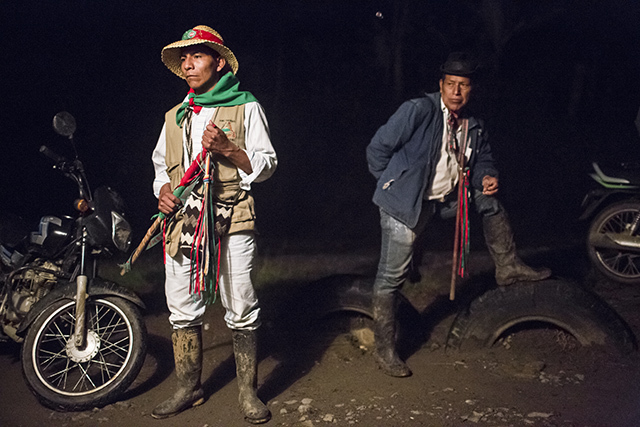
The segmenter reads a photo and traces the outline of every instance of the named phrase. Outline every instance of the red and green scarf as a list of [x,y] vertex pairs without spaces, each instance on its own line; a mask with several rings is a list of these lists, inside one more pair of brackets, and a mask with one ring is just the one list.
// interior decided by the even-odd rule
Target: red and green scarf
[[179,108],[176,115],[176,122],[181,128],[188,105],[192,107],[195,113],[199,113],[203,107],[214,107],[235,106],[257,101],[257,100],[250,92],[238,90],[240,82],[232,72],[228,72],[219,80],[211,90],[202,94],[196,95],[192,88],[188,94],[188,100],[183,103]]

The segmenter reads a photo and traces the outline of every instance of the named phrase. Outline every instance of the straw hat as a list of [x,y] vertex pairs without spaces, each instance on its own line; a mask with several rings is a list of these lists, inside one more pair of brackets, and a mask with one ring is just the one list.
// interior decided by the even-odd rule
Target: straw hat
[[161,55],[163,63],[175,74],[184,79],[185,77],[182,72],[181,67],[181,48],[199,44],[204,44],[217,52],[224,58],[231,68],[234,74],[238,71],[238,62],[232,51],[224,45],[224,41],[218,32],[207,26],[199,25],[188,30],[184,33],[181,40],[170,44],[166,46],[162,49]]

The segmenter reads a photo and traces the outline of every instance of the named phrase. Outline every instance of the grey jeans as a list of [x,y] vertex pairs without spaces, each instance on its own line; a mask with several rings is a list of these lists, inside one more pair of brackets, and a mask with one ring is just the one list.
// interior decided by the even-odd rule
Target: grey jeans
[[[380,209],[381,239],[381,245],[380,258],[376,278],[374,284],[374,293],[380,295],[393,293],[401,288],[407,276],[414,249],[416,239],[425,229],[430,220],[435,216],[444,219],[455,217],[457,205],[457,201],[454,193],[453,196],[446,198],[444,202],[434,201],[424,201],[420,217],[416,227],[412,229]],[[471,201],[476,211],[483,216],[492,216],[503,210],[502,206],[496,197],[483,195],[480,190],[473,190]]]

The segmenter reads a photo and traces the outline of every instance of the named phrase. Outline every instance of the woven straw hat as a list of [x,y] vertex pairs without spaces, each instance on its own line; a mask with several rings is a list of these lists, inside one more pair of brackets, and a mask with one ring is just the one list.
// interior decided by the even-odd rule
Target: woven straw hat
[[218,32],[207,26],[199,25],[188,30],[184,33],[181,40],[170,44],[166,46],[162,49],[161,55],[163,63],[175,74],[184,79],[185,77],[182,72],[181,67],[181,48],[199,44],[204,44],[217,52],[224,58],[231,68],[234,74],[238,71],[238,62],[232,51],[224,45],[224,41]]

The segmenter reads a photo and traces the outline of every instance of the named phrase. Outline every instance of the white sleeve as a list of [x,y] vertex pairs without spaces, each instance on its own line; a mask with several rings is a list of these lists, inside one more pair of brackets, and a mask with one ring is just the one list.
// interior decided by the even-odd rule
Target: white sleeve
[[238,169],[241,177],[241,188],[248,190],[252,182],[260,182],[269,178],[275,170],[277,165],[277,159],[275,151],[270,140],[269,130],[267,120],[264,111],[259,103],[255,102],[245,103],[245,150],[250,160],[252,169],[252,173],[248,175],[240,169]]
[[152,154],[152,161],[154,165],[155,177],[153,184],[153,189],[155,197],[159,197],[160,190],[163,185],[170,182],[166,169],[165,154],[166,156],[166,122],[163,127],[156,146]]

